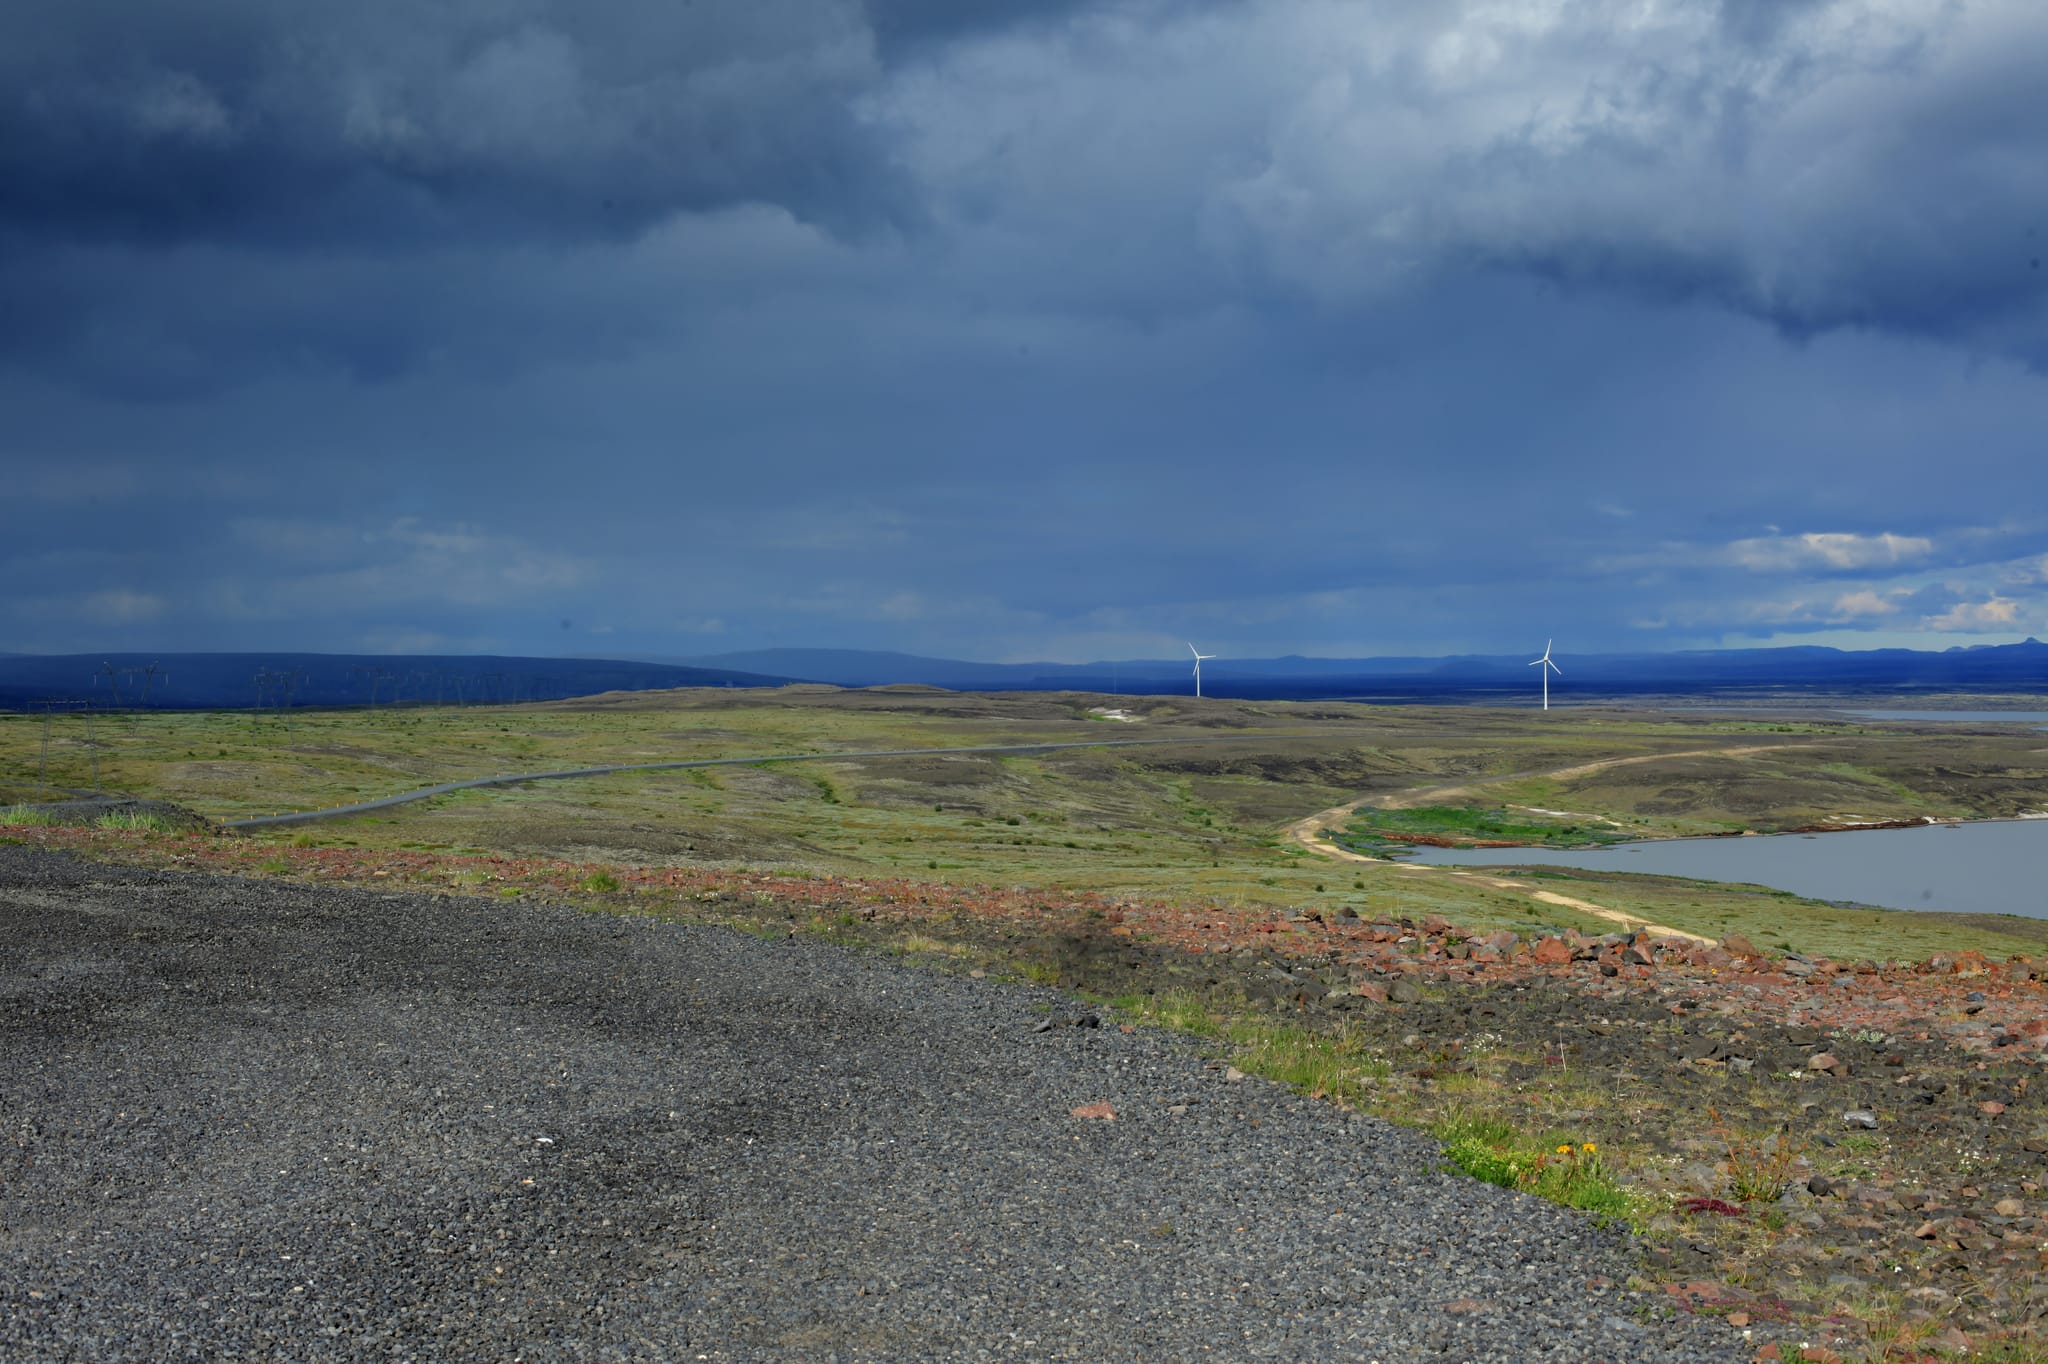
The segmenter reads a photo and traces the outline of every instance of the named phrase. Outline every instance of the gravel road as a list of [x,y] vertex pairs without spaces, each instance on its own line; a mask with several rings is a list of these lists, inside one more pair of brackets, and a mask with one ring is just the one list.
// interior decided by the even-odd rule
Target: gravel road
[[[0,1360],[1181,1360],[1709,1361],[1748,1357],[1725,1324],[1658,1317],[1653,1303],[1588,1283],[1628,1272],[1611,1238],[1547,1203],[1437,1172],[1433,1146],[1416,1135],[1217,1070],[1175,1038],[1077,1022],[1078,1006],[1050,991],[941,975],[813,942],[495,901],[387,895],[100,866],[21,847],[0,847]],[[1117,1120],[1080,1119],[1071,1109],[1107,1102]]]

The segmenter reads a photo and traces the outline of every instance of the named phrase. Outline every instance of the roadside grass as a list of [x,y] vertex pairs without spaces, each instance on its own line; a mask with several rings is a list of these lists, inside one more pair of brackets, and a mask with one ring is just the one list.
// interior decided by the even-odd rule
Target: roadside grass
[[0,808],[0,825],[19,827],[47,827],[58,823],[57,819],[45,811],[26,805],[17,804]]
[[1533,1194],[1559,1204],[1590,1213],[1601,1225],[1640,1225],[1650,1206],[1649,1199],[1617,1182],[1608,1172],[1596,1142],[1529,1134],[1501,1118],[1467,1110],[1432,1127],[1432,1134],[1443,1144],[1449,1165],[1478,1180]]
[[1427,1132],[1443,1145],[1449,1166],[1471,1177],[1590,1213],[1599,1223],[1640,1227],[1669,1201],[1629,1186],[1609,1166],[1596,1141],[1551,1130],[1529,1131],[1500,1115],[1504,1088],[1481,1072],[1450,1076],[1433,1099],[1421,1096],[1397,1074],[1394,1065],[1352,1028],[1316,1029],[1222,1007],[1194,991],[1178,990],[1152,995],[1123,995],[1107,1003],[1129,1018],[1201,1038],[1240,1072],[1281,1083],[1312,1099],[1324,1099]]
[[100,816],[95,822],[95,826],[102,829],[159,833],[170,833],[174,828],[171,822],[161,815],[151,811],[110,811]]

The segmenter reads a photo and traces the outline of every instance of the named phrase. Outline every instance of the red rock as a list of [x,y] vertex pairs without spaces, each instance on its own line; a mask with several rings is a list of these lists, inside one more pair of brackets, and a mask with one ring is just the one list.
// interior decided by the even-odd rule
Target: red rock
[[1741,934],[1729,934],[1718,944],[1721,950],[1736,958],[1755,958],[1762,955],[1747,937]]
[[1538,941],[1532,949],[1531,956],[1536,963],[1544,965],[1566,965],[1572,960],[1572,950],[1568,944],[1561,939],[1554,937],[1547,937]]
[[1083,1119],[1109,1121],[1115,1121],[1118,1115],[1112,1104],[1106,1101],[1078,1106],[1070,1110],[1071,1116]]
[[1451,1314],[1464,1314],[1477,1313],[1489,1310],[1491,1305],[1483,1301],[1467,1297],[1454,1300],[1442,1304],[1441,1310]]
[[1749,1326],[1752,1320],[1748,1313],[1739,1311],[1728,1315],[1727,1320],[1730,1326],[1739,1329]]
[[2002,1115],[2006,1110],[2006,1105],[1998,1101],[1985,1101],[1979,1104],[1979,1112],[1985,1115],[1994,1117]]
[[1846,1070],[1838,1059],[1830,1053],[1823,1052],[1812,1055],[1806,1063],[1806,1070],[1821,1073],[1838,1073]]
[[1842,1356],[1825,1346],[1811,1345],[1802,1349],[1798,1359],[1815,1364],[1841,1364]]
[[1913,1233],[1914,1238],[1925,1240],[1932,1240],[1938,1237],[1940,1233],[1940,1227],[1938,1223],[1930,1220],[1922,1223]]
[[1782,1353],[1777,1343],[1770,1342],[1761,1347],[1753,1358],[1757,1361],[1778,1361],[1782,1359]]

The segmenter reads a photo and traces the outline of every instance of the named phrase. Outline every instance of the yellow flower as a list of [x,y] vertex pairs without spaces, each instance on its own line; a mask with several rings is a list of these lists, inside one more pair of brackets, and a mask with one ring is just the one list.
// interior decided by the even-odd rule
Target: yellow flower
[[1560,1154],[1570,1155],[1572,1149],[1569,1144],[1564,1144],[1557,1147],[1557,1152]]
[[1587,1153],[1593,1153],[1597,1152],[1597,1147],[1595,1143],[1590,1142],[1582,1143],[1581,1150]]

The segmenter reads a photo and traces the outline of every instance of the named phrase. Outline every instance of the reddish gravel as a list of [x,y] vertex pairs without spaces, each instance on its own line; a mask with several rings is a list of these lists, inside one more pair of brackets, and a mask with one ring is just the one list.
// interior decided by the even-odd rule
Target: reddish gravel
[[1412,925],[1210,904],[1108,898],[1081,892],[951,885],[897,879],[787,876],[726,870],[581,864],[551,859],[263,845],[199,834],[172,835],[52,826],[9,830],[12,837],[120,862],[244,874],[283,874],[316,882],[592,899],[589,877],[608,874],[620,888],[600,896],[651,910],[730,897],[903,921],[974,918],[1036,932],[1055,931],[1085,916],[1091,928],[1200,956],[1259,948],[1280,956],[1325,959],[1351,973],[1488,984],[1541,980],[1607,992],[1634,983],[1665,988],[1677,985],[1722,1014],[1826,1031],[1870,1029],[1944,1042],[1964,1052],[2037,1065],[2048,1056],[2048,960],[2015,957],[1999,963],[1970,951],[1914,963],[1849,962],[1761,953],[1739,937],[1714,946],[1637,934],[1526,939],[1507,931],[1476,935],[1436,916]]

